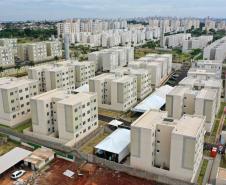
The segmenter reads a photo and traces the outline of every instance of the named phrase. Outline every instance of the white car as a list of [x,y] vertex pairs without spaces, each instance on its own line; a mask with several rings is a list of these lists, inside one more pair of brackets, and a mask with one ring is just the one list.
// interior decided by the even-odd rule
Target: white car
[[11,176],[12,179],[17,179],[22,176],[27,172],[23,170],[18,170],[14,172],[13,172]]

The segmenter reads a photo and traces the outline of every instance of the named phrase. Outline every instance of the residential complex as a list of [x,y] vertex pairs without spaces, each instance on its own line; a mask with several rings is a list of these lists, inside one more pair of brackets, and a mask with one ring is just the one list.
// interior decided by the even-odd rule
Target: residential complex
[[34,80],[23,79],[9,78],[5,77],[0,79],[0,120],[1,124],[11,127],[13,127],[30,119],[31,118],[30,99],[32,97],[38,94],[39,92],[38,85],[38,81]]
[[204,126],[205,118],[200,116],[200,117],[197,116],[185,115],[178,119],[167,118],[167,112],[152,111],[148,111],[137,119],[131,126],[131,146],[130,165],[135,168],[143,170],[148,172],[152,172],[157,174],[171,177],[188,181],[193,182],[196,175],[200,166],[203,154],[204,130]]
[[49,60],[55,59],[57,56],[57,58],[61,58],[62,56],[62,49],[61,42],[59,41],[50,41],[46,42],[40,42],[24,44],[19,44],[18,47],[18,58],[23,61],[25,61],[27,60],[35,63],[44,61]]
[[203,58],[206,60],[224,60],[226,57],[226,37],[222,37],[224,38],[217,40],[210,45],[204,48]]
[[145,69],[149,71],[151,75],[151,82],[152,88],[155,88],[160,86],[162,80],[163,80],[171,73],[172,69],[172,55],[170,54],[150,54],[143,57],[141,58],[136,61],[131,61],[128,66],[134,69]]
[[206,117],[205,124],[205,129],[207,132],[211,132],[214,123],[215,117],[219,108],[218,102],[220,97],[218,97],[218,90],[216,89],[206,88],[199,90],[195,90],[190,87],[186,86],[176,86],[171,92],[167,94],[166,99],[166,109],[168,112],[168,117],[171,117],[176,119],[180,119],[184,114],[189,115],[199,115],[204,116]]
[[179,34],[175,34],[167,36],[164,37],[164,47],[169,48],[173,48],[182,46],[184,40],[189,40],[191,38],[191,34],[189,33],[181,33]]
[[91,53],[88,54],[88,60],[93,61],[95,61],[96,65],[96,71],[110,71],[114,70],[119,67],[126,66],[129,62],[134,60],[134,48],[130,47],[114,47],[112,48],[95,52]]
[[213,37],[212,35],[203,35],[199,37],[194,37],[186,39],[185,38],[182,42],[182,51],[184,52],[188,52],[194,49],[202,49],[207,46],[211,41],[212,43]]
[[137,77],[133,75],[124,75],[118,74],[104,73],[89,80],[89,91],[92,92],[96,92],[98,96],[98,105],[99,107],[118,111],[123,111],[125,112],[132,108],[137,102]]
[[85,84],[87,84],[89,79],[95,76],[95,63],[91,61],[85,61],[81,62],[70,60],[71,61],[66,61],[60,62],[53,64],[47,64],[34,67],[28,69],[28,78],[31,79],[35,79],[39,81],[39,84],[40,92],[46,92],[53,89],[58,88],[70,89],[72,90]]
[[137,77],[137,98],[138,100],[142,100],[146,97],[152,92],[151,81],[151,75],[149,71],[145,69],[135,69],[137,70],[127,67],[122,67],[110,72],[117,74],[115,75],[133,75]]
[[46,136],[50,137],[57,138],[62,141],[75,143],[82,139],[93,131],[98,127],[97,96],[95,93],[86,93],[70,94],[67,90],[59,89],[55,89],[34,97],[31,100],[32,122],[32,131],[40,137],[46,138]]
[[0,67],[4,67],[13,66],[14,64],[14,56],[13,49],[11,47],[1,46],[0,47]]
[[12,49],[13,51],[13,55],[16,56],[17,56],[17,39],[15,38],[1,38],[0,41],[0,46],[6,47]]

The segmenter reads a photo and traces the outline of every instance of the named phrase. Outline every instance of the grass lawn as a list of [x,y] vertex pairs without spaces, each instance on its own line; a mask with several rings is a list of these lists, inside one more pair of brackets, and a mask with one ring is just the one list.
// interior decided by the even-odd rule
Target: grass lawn
[[0,146],[0,156],[8,152],[17,146],[19,145],[15,142],[9,141],[8,142]]
[[29,121],[25,123],[18,126],[12,129],[15,131],[18,132],[23,133],[23,130],[32,126],[32,125],[31,121]]
[[198,179],[198,183],[197,181],[198,185],[202,185],[203,179],[205,175],[206,170],[208,165],[208,160],[204,159],[202,165],[200,173]]
[[220,167],[225,168],[226,168],[226,156],[223,156],[222,154],[220,165]]
[[217,118],[219,118],[220,120],[222,113],[223,115],[224,107],[226,106],[226,102],[221,102],[220,108],[218,114],[217,113]]
[[105,132],[96,137],[90,140],[90,141],[80,148],[81,151],[87,154],[91,154],[93,153],[93,149],[95,145],[96,145],[104,139],[110,134]]

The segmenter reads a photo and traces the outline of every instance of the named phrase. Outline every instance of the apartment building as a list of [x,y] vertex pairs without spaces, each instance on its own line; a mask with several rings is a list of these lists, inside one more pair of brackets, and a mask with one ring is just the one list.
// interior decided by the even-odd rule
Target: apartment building
[[0,39],[0,46],[7,47],[8,48],[12,48],[13,52],[13,55],[16,56],[17,54],[17,39],[15,38],[4,38]]
[[206,60],[224,60],[226,57],[226,37],[222,37],[224,38],[217,40],[210,45],[204,48],[203,59]]
[[135,69],[137,70],[127,67],[121,67],[123,68],[118,68],[115,70],[110,72],[117,74],[115,75],[133,75],[137,77],[137,98],[138,100],[142,100],[146,97],[152,92],[151,81],[151,75],[149,71],[145,69]]
[[127,111],[133,107],[137,102],[137,77],[132,75],[123,75],[107,73],[104,73],[89,80],[89,91],[92,92],[96,92],[98,96],[98,105],[99,107],[113,110],[126,112]]
[[71,94],[67,91],[62,89],[55,89],[34,97],[31,100],[32,122],[32,128],[34,133],[39,135],[40,137],[45,136],[54,137],[66,142],[71,142],[75,143],[82,139],[93,131],[98,127],[97,97],[96,93],[85,93]]
[[183,43],[183,40],[189,40],[191,38],[191,34],[189,33],[181,33],[179,34],[175,34],[167,36],[164,37],[164,47],[169,48],[181,47]]
[[0,120],[1,124],[11,127],[13,127],[31,118],[30,99],[32,97],[38,94],[39,93],[38,86],[38,81],[25,79],[9,78],[5,77],[0,79]]
[[95,69],[96,65],[94,61],[83,61],[81,62],[70,60],[69,61],[65,61],[58,64],[66,66],[70,68],[74,68],[75,78],[75,87],[79,87],[83,85],[88,84],[89,79],[94,77],[95,75]]
[[168,116],[176,119],[180,119],[184,114],[205,116],[206,117],[205,124],[205,129],[207,132],[211,132],[213,124],[214,124],[215,115],[217,114],[217,103],[218,99],[217,94],[218,93],[217,89],[208,89],[194,90],[187,86],[175,86],[173,90],[166,95],[166,109],[168,112]]
[[188,77],[192,77],[200,79],[211,79],[209,78],[216,79],[221,79],[221,74],[218,73],[216,69],[199,68],[198,68],[190,68],[187,74]]
[[181,179],[186,181],[193,182],[196,175],[200,166],[203,154],[204,132],[204,126],[205,118],[200,116],[185,115],[179,119],[175,119],[167,118],[167,112],[161,112],[152,110],[145,113],[134,122],[131,126],[131,148],[130,165],[135,168],[161,175],[168,176],[178,179]]
[[1,46],[0,47],[0,67],[4,67],[13,66],[15,62],[14,60],[14,56],[13,49],[11,47]]
[[62,45],[60,41],[48,41],[46,42],[47,52],[47,57],[50,58],[62,58]]
[[132,47],[114,47],[112,48],[103,50],[95,52],[89,53],[88,56],[88,60],[91,61],[95,61],[96,65],[96,71],[110,71],[114,70],[119,67],[126,66],[129,62],[134,60],[134,48]]
[[193,91],[194,90],[209,89],[213,89],[217,90],[216,103],[216,112],[218,112],[220,107],[221,98],[222,86],[222,80],[220,79],[200,79],[192,77],[187,77],[185,78],[179,82],[179,83],[180,86],[184,86],[191,87]]
[[61,23],[57,23],[57,31],[58,37],[62,37],[66,34],[74,34],[78,32],[80,32],[80,20],[66,20],[66,21]]
[[216,72],[217,78],[220,79],[222,74],[222,69],[223,61],[221,60],[197,60],[199,61],[194,61],[192,64],[192,68],[203,69],[211,70],[215,70]]
[[47,42],[39,42],[26,44],[22,44],[18,45],[18,58],[23,61],[29,60],[30,61],[35,63],[44,61],[49,60],[55,59],[56,57],[61,58],[62,56],[62,47],[60,42],[58,41],[49,41]]
[[165,54],[161,55],[155,54],[150,54],[143,57],[141,58],[136,61],[131,61],[128,66],[134,69],[145,69],[149,71],[151,75],[151,84],[153,89],[160,86],[162,80],[165,78],[171,73],[172,69],[172,55],[170,54]]
[[212,35],[203,35],[199,37],[193,37],[189,39],[186,39],[182,41],[182,51],[184,52],[188,52],[194,49],[202,49],[206,47],[211,41],[212,43],[213,37]]
[[208,33],[211,29],[215,30],[216,26],[216,22],[215,21],[208,18],[205,20],[205,28]]
[[74,89],[75,87],[75,78],[76,80],[75,73],[75,69],[72,67],[68,66],[63,66],[59,64],[44,64],[46,65],[35,66],[37,67],[32,67],[28,69],[28,78],[38,80],[39,84],[39,91],[41,92],[45,92],[58,88],[70,89]]

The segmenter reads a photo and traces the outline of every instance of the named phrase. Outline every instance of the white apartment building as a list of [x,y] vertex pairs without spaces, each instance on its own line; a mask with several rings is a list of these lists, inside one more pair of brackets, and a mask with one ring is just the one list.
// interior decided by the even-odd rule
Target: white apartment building
[[151,75],[149,71],[145,69],[135,69],[137,70],[128,67],[124,67],[122,68],[118,68],[115,70],[110,72],[117,74],[115,75],[133,75],[137,77],[137,98],[138,100],[142,100],[146,97],[152,92],[151,81]]
[[191,38],[191,34],[189,33],[178,33],[180,34],[175,34],[167,36],[164,37],[164,47],[169,48],[173,48],[182,46],[184,40],[189,40]]
[[79,87],[83,85],[88,84],[89,79],[94,77],[95,75],[95,69],[96,65],[94,61],[84,61],[80,62],[71,60],[67,61],[65,61],[57,64],[63,65],[70,68],[74,68],[75,83],[75,87]]
[[200,79],[211,79],[209,78],[216,79],[221,79],[221,73],[220,75],[218,70],[213,68],[214,69],[200,68],[190,68],[187,74],[188,77],[192,77]]
[[0,46],[9,47],[7,48],[12,48],[14,56],[18,55],[17,54],[17,39],[15,38],[3,38],[1,39],[0,40]]
[[34,133],[39,135],[39,137],[45,136],[43,137],[46,138],[46,136],[53,137],[57,138],[62,141],[75,143],[83,138],[88,135],[98,127],[97,95],[94,93],[86,93],[70,94],[65,90],[59,89],[55,89],[34,97],[31,100],[32,122],[32,128]]
[[125,112],[132,108],[137,102],[137,77],[132,75],[120,75],[108,73],[104,73],[89,80],[89,91],[92,92],[96,92],[98,96],[98,106],[102,108]]
[[38,94],[39,93],[38,86],[38,82],[35,80],[21,79],[13,78],[9,78],[5,77],[0,79],[0,120],[1,124],[11,127],[13,127],[31,118],[30,99],[32,97]]
[[151,82],[152,88],[155,88],[160,86],[162,80],[165,78],[171,73],[172,69],[172,55],[170,54],[162,54],[164,55],[156,54],[149,54],[139,59],[137,60],[139,61],[134,61],[130,62],[128,66],[134,69],[139,69],[139,68],[148,70],[150,72],[151,76]]
[[66,20],[65,22],[61,23],[57,23],[57,31],[58,37],[62,37],[66,34],[74,34],[78,32],[80,32],[80,20]]
[[217,40],[210,45],[204,48],[203,59],[206,60],[224,60],[226,57],[226,37],[222,37],[224,38]]
[[223,61],[219,60],[197,60],[199,61],[194,61],[192,64],[192,68],[203,69],[211,70],[215,70],[216,72],[217,78],[219,78],[220,80],[222,73],[222,69]]
[[205,117],[186,115],[179,119],[175,119],[167,118],[167,112],[161,112],[152,110],[145,113],[134,122],[131,126],[131,146],[130,165],[135,168],[161,175],[167,176],[191,182],[193,182],[200,166],[203,154],[204,132],[204,127]]
[[179,84],[181,86],[185,86],[189,87],[193,90],[198,90],[200,91],[202,89],[213,89],[217,90],[216,103],[216,112],[218,112],[220,107],[221,98],[222,86],[222,80],[220,79],[201,79],[193,77],[189,76],[191,77],[187,77],[180,81]]
[[129,62],[134,60],[134,48],[132,47],[115,47],[113,48],[107,49],[90,53],[88,55],[88,60],[90,61],[94,61],[96,64],[96,71],[111,71],[117,69],[115,68],[126,66]]
[[38,42],[34,43],[22,44],[18,45],[18,58],[23,61],[28,60],[35,63],[54,59],[55,57],[59,57],[58,58],[62,57],[62,47],[60,42],[58,41],[49,41],[47,42]]
[[205,20],[205,28],[208,33],[211,29],[215,30],[216,26],[216,22],[215,21],[208,18]]
[[47,57],[50,58],[62,58],[62,45],[60,41],[48,41],[46,42],[47,52]]
[[59,64],[44,64],[46,65],[35,66],[37,67],[32,67],[28,69],[28,78],[38,80],[39,84],[39,91],[41,92],[45,92],[58,88],[70,89],[74,89],[75,87],[75,79],[76,81],[75,73],[75,69],[71,66],[63,66]]
[[205,129],[207,132],[211,132],[213,124],[214,124],[215,115],[217,114],[217,103],[218,99],[217,94],[218,93],[217,89],[212,89],[208,88],[199,90],[192,90],[191,87],[185,86],[175,86],[173,90],[166,95],[166,109],[168,112],[168,117],[179,119],[185,114],[194,115],[198,115],[205,116],[206,120],[205,121]]
[[192,51],[190,50],[197,49],[202,49],[207,46],[211,41],[212,43],[213,37],[212,35],[203,35],[199,37],[191,37],[193,38],[183,40],[182,45],[182,51],[185,52]]
[[13,66],[15,61],[14,60],[14,56],[13,49],[11,47],[1,46],[0,47],[0,67],[4,67]]

